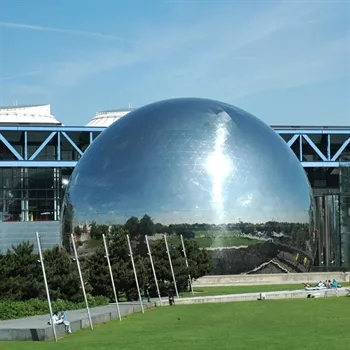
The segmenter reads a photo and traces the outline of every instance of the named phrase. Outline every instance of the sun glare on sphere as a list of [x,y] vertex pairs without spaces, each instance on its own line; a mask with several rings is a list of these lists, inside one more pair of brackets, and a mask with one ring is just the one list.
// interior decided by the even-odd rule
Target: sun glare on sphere
[[232,162],[229,158],[224,152],[224,145],[226,138],[227,132],[225,128],[219,128],[216,133],[215,148],[214,152],[210,153],[207,158],[205,165],[207,172],[211,175],[212,183],[212,203],[215,208],[217,212],[222,214],[223,208],[223,200],[224,202],[223,193],[223,188],[225,181],[226,177],[233,171],[233,167]]

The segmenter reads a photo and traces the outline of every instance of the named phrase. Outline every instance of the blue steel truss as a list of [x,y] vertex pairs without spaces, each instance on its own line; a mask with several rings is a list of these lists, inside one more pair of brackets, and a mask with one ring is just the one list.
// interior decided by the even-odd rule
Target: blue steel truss
[[337,127],[324,127],[320,128],[312,127],[308,128],[280,127],[274,127],[274,130],[285,140],[287,144],[294,152],[303,166],[304,168],[311,167],[338,167],[342,165],[350,165],[350,162],[343,160],[343,156],[350,154],[350,128],[345,127],[341,128]]
[[55,126],[0,126],[0,167],[47,167],[66,168],[75,167],[80,158],[88,147],[94,140],[105,128],[95,127],[77,127]]
[[[75,166],[86,149],[105,128],[101,127],[78,127],[56,126],[0,126],[0,167],[44,167],[71,168]],[[310,127],[306,128],[290,127],[273,127],[276,132],[285,140],[287,144],[294,152],[304,167],[338,167],[342,165],[350,165],[350,162],[342,161],[342,156],[350,153],[350,128],[330,127]]]

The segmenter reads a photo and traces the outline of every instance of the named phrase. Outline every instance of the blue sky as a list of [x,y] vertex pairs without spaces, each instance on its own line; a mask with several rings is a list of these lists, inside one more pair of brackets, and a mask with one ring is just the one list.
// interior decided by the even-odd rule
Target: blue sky
[[350,125],[350,1],[218,1],[172,1],[62,0],[58,1],[36,0],[0,0],[0,105],[50,103],[54,115],[66,125],[84,125],[100,110],[128,107],[130,102],[135,107],[166,98],[190,96],[213,98],[233,104],[244,109],[270,124],[303,125]]

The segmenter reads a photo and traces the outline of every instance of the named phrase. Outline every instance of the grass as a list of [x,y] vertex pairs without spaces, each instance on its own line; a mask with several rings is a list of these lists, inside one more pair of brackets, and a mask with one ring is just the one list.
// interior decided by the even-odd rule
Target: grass
[[[195,239],[200,248],[206,248],[233,247],[242,246],[246,246],[263,243],[262,240],[246,237],[241,237],[239,231],[196,231],[195,234]],[[84,244],[86,249],[94,249],[101,244],[102,240],[98,239],[90,239],[84,242]],[[176,236],[169,236],[167,241],[171,244],[177,245],[181,244],[180,238]]]
[[239,230],[234,230],[230,231],[222,230],[196,230],[195,233],[196,237],[203,237],[203,236],[207,237],[211,237],[219,235],[228,236],[236,236],[240,234],[242,232]]
[[[196,237],[195,239],[199,247],[204,248],[233,247],[242,246],[246,246],[250,245],[263,243],[263,240],[252,239],[244,237],[234,236],[228,236],[217,238],[206,236],[208,237]],[[169,237],[168,239],[169,243],[176,245],[180,244],[180,237]]]
[[[200,248],[210,248],[229,247],[246,246],[263,243],[262,240],[253,239],[245,237],[233,236],[225,236],[215,239],[214,236],[210,236],[200,237],[196,236],[195,240]],[[84,242],[86,249],[95,249],[101,244],[102,240],[91,239]],[[169,244],[179,245],[181,242],[179,237],[171,236],[168,239]]]
[[[296,284],[287,284],[265,285],[257,285],[235,286],[225,286],[203,287],[194,287],[194,297],[206,296],[225,295],[247,293],[259,293],[279,291],[288,291],[299,290],[304,289],[304,285],[300,283]],[[350,287],[350,283],[346,283],[342,282],[343,289],[344,288]],[[192,293],[182,293],[181,296],[192,296]]]
[[66,350],[70,349],[91,350],[136,350],[140,349],[155,350],[174,350],[183,349],[200,350],[207,349],[230,350],[249,350],[253,349],[266,350],[305,349],[309,350],[330,349],[344,350],[349,348],[350,336],[348,330],[350,319],[349,306],[350,298],[340,298],[300,299],[289,300],[243,302],[216,304],[204,304],[184,306],[165,307],[148,311],[143,315],[138,313],[125,318],[122,322],[114,321],[104,325],[96,325],[94,331],[86,330],[77,332],[60,340],[58,344],[51,342],[34,343],[26,342],[1,342],[1,350],[48,350],[55,349]]
[[[224,295],[246,293],[255,293],[266,292],[281,291],[298,290],[303,289],[303,285],[299,283],[300,284],[272,285],[253,285],[241,286],[205,287],[194,287],[195,296],[207,296]],[[186,293],[186,296],[192,296],[192,293]]]
[[211,247],[217,248],[218,247],[227,247],[242,246],[246,246],[254,244],[263,243],[263,241],[258,239],[253,238],[244,236],[241,236],[241,232],[237,230],[231,231],[195,231],[195,238],[199,246],[204,248]]
[[86,241],[85,240],[84,245],[85,249],[94,249],[99,247],[102,243],[102,239],[90,239]]

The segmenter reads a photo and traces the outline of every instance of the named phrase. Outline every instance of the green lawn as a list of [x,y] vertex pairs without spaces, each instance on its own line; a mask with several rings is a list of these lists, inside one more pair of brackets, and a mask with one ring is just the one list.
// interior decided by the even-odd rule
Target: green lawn
[[[246,246],[250,245],[263,243],[264,241],[252,238],[242,237],[238,231],[228,231],[224,232],[206,231],[195,231],[196,236],[195,239],[200,248],[204,248],[233,247],[242,246]],[[88,249],[93,249],[99,246],[102,241],[98,239],[91,239],[84,242],[85,248]],[[176,236],[168,236],[168,240],[169,244],[177,245],[181,244],[180,238]]]
[[[204,296],[227,295],[231,294],[250,293],[259,293],[279,291],[288,291],[299,290],[304,288],[304,284],[298,283],[300,284],[288,284],[266,285],[258,285],[236,286],[229,286],[207,287],[194,287],[195,297]],[[182,293],[181,295],[185,297],[186,296],[192,296],[192,293]],[[341,283],[344,288],[350,286],[350,283]]]
[[66,350],[70,349],[89,350],[177,350],[181,349],[202,350],[206,349],[229,350],[250,350],[254,349],[265,350],[305,349],[309,350],[330,349],[344,350],[349,349],[350,339],[348,328],[350,321],[349,305],[350,298],[341,297],[336,298],[304,299],[207,304],[167,307],[146,311],[145,315],[138,313],[125,318],[122,322],[114,321],[104,325],[96,325],[93,331],[87,330],[79,331],[60,340],[58,344],[52,342],[40,343],[25,342],[19,343],[11,342],[1,342],[1,350],[48,350],[55,349]]
[[[212,248],[225,247],[246,246],[250,245],[263,243],[263,240],[252,239],[244,237],[233,235],[216,238],[211,234],[204,237],[200,237],[199,238],[197,234],[195,239],[200,248],[207,248],[211,247]],[[90,239],[90,240],[84,242],[85,246],[85,249],[93,249],[97,247],[101,244],[101,240]],[[181,244],[180,238],[175,236],[169,236],[168,239],[169,244],[177,245]]]
[[196,236],[197,237],[204,236],[209,237],[218,236],[216,235],[232,236],[236,236],[240,234],[242,232],[239,230],[234,230],[230,231],[220,230],[215,231],[207,230],[196,230],[198,231],[194,231]]
[[[195,239],[199,247],[203,248],[207,248],[212,247],[212,248],[225,247],[246,246],[250,245],[263,243],[263,240],[252,239],[244,237],[234,236],[229,236],[217,238],[210,237],[196,237]],[[180,238],[176,237],[169,237],[168,240],[169,243],[176,245],[180,244]]]
[[235,230],[233,231],[195,231],[196,238],[195,238],[197,242],[200,247],[222,247],[241,246],[245,246],[264,242],[258,239],[253,239],[246,237],[241,237],[241,231]]
[[[259,285],[237,286],[210,287],[194,287],[195,296],[205,296],[224,295],[246,293],[255,293],[266,292],[279,291],[298,290],[303,289],[303,284],[287,284],[283,285],[279,284],[277,285]],[[192,293],[183,293],[184,296],[192,296]]]

